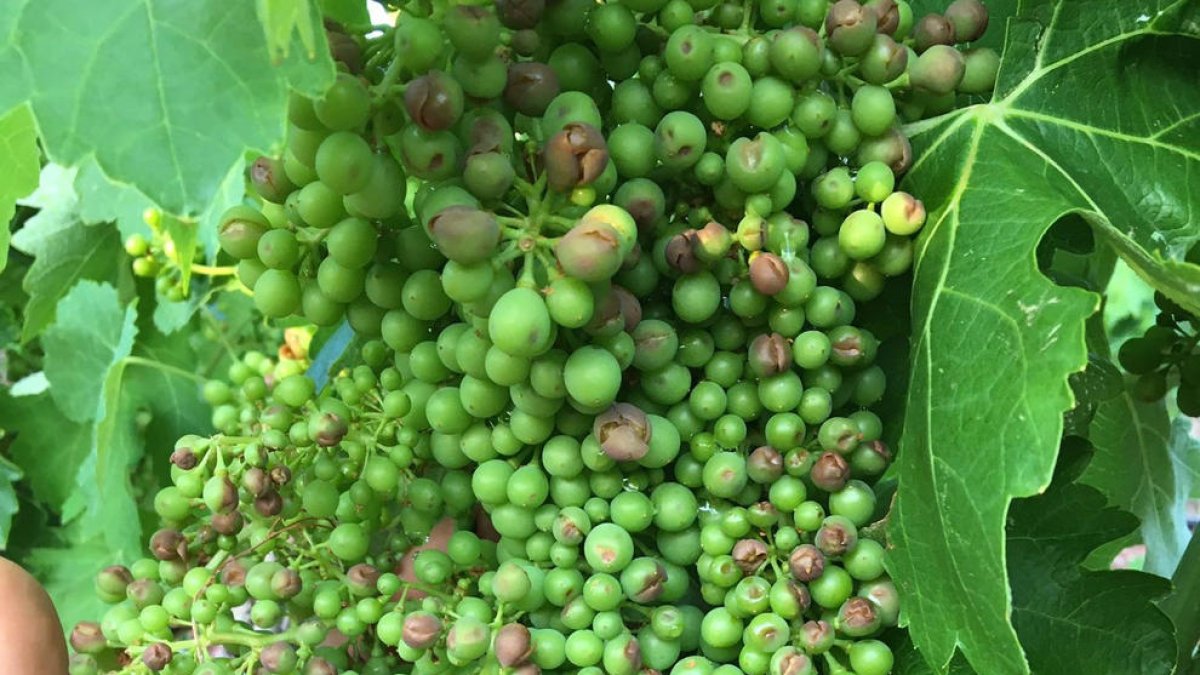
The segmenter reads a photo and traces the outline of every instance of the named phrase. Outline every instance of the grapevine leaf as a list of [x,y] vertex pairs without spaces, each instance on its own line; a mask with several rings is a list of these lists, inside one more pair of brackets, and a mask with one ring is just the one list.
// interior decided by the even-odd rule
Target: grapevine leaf
[[137,233],[150,239],[152,233],[144,217],[145,211],[154,207],[153,202],[134,187],[114,183],[107,177],[93,159],[83,161],[76,172],[73,187],[79,201],[79,212],[81,220],[88,224],[111,222],[116,224],[123,239]]
[[14,517],[20,508],[14,486],[23,476],[21,469],[3,456],[0,456],[0,552],[6,549],[9,535]]
[[[1096,309],[1096,296],[1078,289],[1057,287],[1039,275],[1034,264],[1037,243],[1049,226],[1067,214],[1078,213],[1150,282],[1190,307],[1197,304],[1200,288],[1167,269],[1200,234],[1190,222],[1197,154],[1200,96],[1190,64],[1200,58],[1200,40],[1173,34],[1183,2],[1093,3],[1080,0],[1021,2],[1018,19],[1009,20],[1004,58],[994,101],[909,127],[917,160],[907,178],[907,188],[925,201],[931,216],[920,241],[914,279],[912,373],[897,470],[900,486],[890,532],[897,547],[889,566],[906,599],[905,618],[919,651],[940,671],[958,647],[979,672],[1028,672],[1029,667],[1009,619],[1011,606],[1005,567],[1004,523],[1009,500],[1041,492],[1050,481],[1065,411],[1073,406],[1067,376],[1085,366],[1084,319]],[[1104,105],[1078,105],[1101,94]]]
[[16,75],[0,89],[0,109],[30,98],[48,156],[62,164],[77,165],[91,156],[114,182],[135,185],[168,212],[194,218],[214,199],[221,179],[248,149],[267,151],[281,142],[285,129],[284,111],[289,85],[311,96],[320,93],[332,80],[334,69],[321,32],[316,32],[316,58],[294,54],[274,69],[252,3],[209,0],[180,3],[163,0],[101,0],[81,5],[71,0],[40,0],[15,4],[0,22],[0,38],[11,42],[0,50],[0,68]]
[[103,403],[97,409],[97,400],[103,400],[100,394],[108,385],[106,378],[116,365],[131,353],[136,330],[134,323],[136,313],[132,306],[122,313],[116,290],[110,286],[86,281],[80,283],[59,302],[58,319],[41,337],[45,355],[45,371],[50,384],[50,391],[59,408],[73,421],[81,423],[104,417]]
[[178,302],[173,302],[168,300],[160,294],[156,299],[153,315],[154,327],[165,334],[171,334],[185,327],[202,307],[209,302],[212,298],[221,288],[212,286],[207,279],[194,279],[190,286],[188,299]]
[[[913,644],[909,632],[899,632],[894,644],[891,645],[894,654],[895,662],[893,671],[894,675],[933,675],[933,669],[922,657]],[[948,675],[977,675],[960,652],[956,652],[944,672]]]
[[55,511],[60,511],[74,489],[74,478],[81,464],[90,451],[92,436],[91,426],[73,421],[65,416],[55,404],[49,392],[44,391],[35,395],[21,396],[0,393],[0,425],[14,436],[9,452],[13,460],[26,471],[28,484],[34,496]]
[[1141,538],[1147,547],[1145,571],[1169,578],[1188,542],[1190,533],[1187,527],[1186,504],[1191,488],[1191,476],[1185,472],[1177,472],[1177,459],[1196,449],[1199,444],[1188,436],[1186,418],[1171,426],[1164,401],[1143,404],[1126,391],[1120,397],[1098,405],[1088,436],[1095,449],[1095,456],[1081,480],[1103,492],[1110,504],[1133,513],[1141,519]]
[[130,564],[138,557],[134,554],[111,551],[100,537],[84,538],[76,528],[59,529],[55,534],[64,541],[57,547],[45,546],[33,549],[23,561],[29,566],[46,589],[56,608],[65,631],[69,631],[79,621],[96,619],[103,616],[110,606],[100,600],[94,589],[94,580],[97,573],[106,566],[116,564]]
[[1103,495],[1092,487],[1076,483],[1054,484],[1044,495],[1013,502],[1008,538],[1008,566],[1013,588],[1013,622],[1025,647],[1031,669],[1037,673],[1087,672],[1160,674],[1173,672],[1176,648],[1171,622],[1152,602],[1167,593],[1171,585],[1165,579],[1134,571],[1086,571],[1081,565],[1091,551],[1137,528],[1137,517],[1106,505]]
[[366,3],[361,0],[320,0],[320,6],[324,15],[343,24],[365,24],[371,21]]
[[28,220],[13,238],[13,246],[36,259],[23,280],[22,286],[29,295],[22,334],[23,341],[30,340],[54,320],[56,306],[65,293],[81,279],[110,281],[114,279],[123,260],[118,233],[113,227],[104,225],[85,227],[81,225],[77,211],[78,203],[72,186],[74,172],[50,163],[43,169],[37,190],[23,204],[40,208],[40,212]]
[[277,61],[287,56],[291,44],[294,31],[304,47],[305,53],[309,58],[315,58],[316,39],[312,9],[308,0],[257,0],[257,11],[266,37],[268,49],[273,59]]
[[0,155],[6,158],[7,170],[0,174],[0,273],[4,270],[7,260],[10,233],[8,225],[14,214],[17,200],[26,196],[37,186],[40,163],[40,152],[37,146],[37,129],[29,106],[23,105],[9,111],[0,118]]

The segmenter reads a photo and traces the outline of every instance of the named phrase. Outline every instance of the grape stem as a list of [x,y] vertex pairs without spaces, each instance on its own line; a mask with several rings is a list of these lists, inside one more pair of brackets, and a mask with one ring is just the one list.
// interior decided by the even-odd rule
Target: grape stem
[[393,58],[389,64],[380,82],[372,88],[372,92],[376,97],[385,96],[390,96],[392,93],[392,89],[400,75],[401,68],[399,59]]
[[222,276],[230,276],[236,274],[236,266],[211,266],[200,264],[193,264],[190,269],[192,273],[202,275],[213,277]]

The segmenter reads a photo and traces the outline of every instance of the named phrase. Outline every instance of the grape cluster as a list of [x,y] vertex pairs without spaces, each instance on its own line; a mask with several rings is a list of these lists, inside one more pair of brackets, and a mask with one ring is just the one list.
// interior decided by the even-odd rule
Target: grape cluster
[[319,392],[300,362],[251,354],[206,389],[218,435],[182,438],[172,456],[172,482],[154,502],[165,524],[149,544],[155,558],[101,572],[96,589],[115,604],[101,622],[75,628],[75,672],[298,673],[791,675],[890,672],[893,654],[880,635],[898,622],[899,606],[875,523],[884,511],[871,484],[891,463],[876,405],[888,384],[876,358],[882,346],[858,315],[913,263],[912,237],[926,221],[922,201],[895,188],[913,156],[899,123],[939,113],[993,86],[998,59],[989,49],[956,50],[983,34],[988,14],[978,0],[955,0],[943,14],[915,19],[904,0],[766,0],[744,4],[694,0],[558,1],[506,0],[490,5],[405,5],[392,32],[372,39],[330,34],[344,70],[321,100],[292,97],[283,156],[257,159],[249,172],[254,196],[223,217],[219,242],[264,315],[328,325],[347,320],[362,344],[357,360]]
[[1149,402],[1160,400],[1166,396],[1173,380],[1177,385],[1174,398],[1181,413],[1193,417],[1200,416],[1200,329],[1196,317],[1157,291],[1154,298],[1159,312],[1154,325],[1148,328],[1144,334],[1124,342],[1118,352],[1118,361],[1126,371],[1136,376],[1133,393],[1141,400]]

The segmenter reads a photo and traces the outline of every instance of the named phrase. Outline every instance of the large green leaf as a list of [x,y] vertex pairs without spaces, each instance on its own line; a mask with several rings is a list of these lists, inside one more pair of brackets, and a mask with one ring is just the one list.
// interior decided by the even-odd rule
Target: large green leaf
[[74,490],[75,480],[79,467],[90,451],[92,436],[92,426],[75,422],[65,416],[55,403],[47,390],[19,397],[13,392],[0,392],[0,426],[14,436],[9,452],[14,462],[26,469],[28,484],[34,496],[56,512],[61,509]]
[[1008,568],[1012,582],[1013,619],[1034,673],[1110,673],[1157,675],[1173,672],[1176,648],[1172,626],[1166,615],[1153,604],[1171,588],[1165,579],[1134,571],[1086,571],[1081,565],[1092,550],[1137,528],[1137,517],[1105,505],[1104,496],[1086,485],[1066,483],[1053,485],[1044,495],[1013,502],[1008,537]]
[[119,185],[112,182],[92,159],[84,161],[78,168],[75,175],[73,185],[79,204],[79,214],[82,221],[88,224],[111,222],[116,224],[123,239],[138,233],[148,239],[153,236],[144,216],[145,212],[153,206],[153,202],[131,185]]
[[101,537],[84,538],[75,527],[69,527],[51,534],[62,541],[59,546],[50,546],[51,542],[45,542],[41,548],[33,549],[23,562],[29,566],[46,589],[56,607],[65,632],[69,633],[77,622],[87,620],[94,621],[103,616],[110,606],[99,599],[94,589],[95,576],[104,567],[115,564],[131,564],[137,556],[110,550]]
[[1178,464],[1200,449],[1200,443],[1189,436],[1190,421],[1183,417],[1171,425],[1164,402],[1143,403],[1136,400],[1126,391],[1122,396],[1099,405],[1087,436],[1095,448],[1095,456],[1081,480],[1099,489],[1111,504],[1134,513],[1141,521],[1141,538],[1147,548],[1145,571],[1170,578],[1191,536],[1187,526],[1186,503],[1192,488],[1192,476]]
[[274,68],[252,3],[215,0],[173,2],[166,0],[97,0],[80,4],[71,0],[13,1],[0,12],[0,66],[8,82],[0,85],[0,109],[31,99],[48,155],[60,164],[75,165],[92,156],[107,175],[119,183],[131,183],[169,212],[194,218],[213,200],[221,180],[248,148],[266,150],[281,142],[285,128],[284,110],[289,85],[314,95],[331,83],[334,70],[321,31],[317,31],[313,60],[300,48]]
[[40,168],[40,152],[37,146],[37,129],[29,106],[22,105],[9,111],[0,118],[0,156],[5,157],[7,168],[0,175],[0,272],[6,267],[9,243],[9,224],[15,212],[16,201],[28,195],[36,187]]
[[53,321],[58,302],[77,281],[84,279],[111,281],[117,277],[118,267],[125,263],[117,230],[108,225],[82,226],[78,213],[78,203],[72,186],[75,172],[54,164],[50,164],[43,168],[37,190],[21,203],[39,208],[39,213],[28,220],[12,239],[13,247],[35,258],[21,284],[30,297],[25,310],[22,340],[29,341]]
[[107,379],[112,370],[131,353],[136,332],[134,324],[136,312],[132,306],[122,311],[116,290],[110,286],[84,280],[59,302],[57,322],[45,331],[41,340],[45,353],[45,372],[50,384],[50,392],[58,406],[68,418],[80,423],[104,417],[105,397],[100,394],[108,386]]
[[897,472],[901,483],[890,530],[897,547],[889,566],[906,599],[905,617],[920,653],[941,670],[959,647],[980,673],[1022,673],[1029,669],[1010,619],[1011,605],[1005,569],[1004,519],[1011,498],[1037,494],[1049,484],[1062,426],[1061,414],[1074,404],[1066,377],[1085,366],[1084,319],[1098,307],[1096,297],[1080,290],[1054,286],[1036,272],[1035,247],[1049,226],[1067,214],[1079,213],[1149,281],[1194,309],[1200,302],[1200,267],[1177,263],[1186,247],[1200,237],[1193,218],[1200,142],[1200,88],[1196,88],[1194,64],[1200,60],[1200,40],[1176,34],[1187,1],[1093,3],[1086,0],[1022,2],[1019,19],[1010,21],[996,99],[910,128],[916,160],[906,187],[926,201],[931,217],[918,246],[913,307],[912,375]]

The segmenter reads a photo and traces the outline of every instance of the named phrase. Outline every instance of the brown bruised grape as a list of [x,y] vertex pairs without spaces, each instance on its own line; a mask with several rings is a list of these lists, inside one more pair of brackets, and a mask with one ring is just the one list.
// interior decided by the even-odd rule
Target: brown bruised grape
[[449,259],[462,264],[472,264],[489,259],[500,240],[500,230],[495,218],[491,213],[467,206],[451,206],[441,210],[429,220],[427,228],[431,238],[443,254]]
[[520,62],[510,65],[504,93],[504,101],[518,112],[533,117],[542,115],[552,100],[558,95],[560,88],[556,74],[548,65],[536,62]]
[[987,8],[980,0],[955,0],[945,9],[944,16],[955,28],[955,38],[957,42],[973,42],[981,37],[988,27],[989,15]]
[[791,276],[787,265],[779,256],[769,252],[760,252],[751,257],[749,269],[749,276],[752,284],[757,291],[765,295],[772,296],[783,290]]
[[546,0],[497,0],[496,4],[498,16],[503,25],[512,29],[530,29],[537,26],[545,10]]
[[254,258],[257,252],[258,240],[271,227],[265,216],[257,210],[248,206],[239,205],[230,208],[222,216],[219,228],[218,240],[222,249],[231,256],[240,260]]
[[150,671],[157,672],[161,671],[166,668],[173,658],[173,652],[170,646],[161,642],[150,644],[143,653],[141,658],[142,662]]
[[889,36],[894,34],[899,24],[900,18],[900,12],[899,8],[894,0],[868,0],[864,4],[864,9],[874,13],[877,20],[877,33]]
[[784,470],[782,455],[774,448],[768,445],[757,447],[747,459],[747,471],[749,478],[754,482],[767,485],[772,483],[781,476]]
[[331,54],[335,62],[344,64],[350,73],[361,73],[363,64],[361,46],[349,35],[344,32],[341,27],[330,21],[326,21],[326,34]]
[[162,561],[181,560],[187,558],[187,542],[183,535],[177,530],[165,528],[156,532],[152,537],[150,543],[150,550],[156,559]]
[[911,167],[913,159],[911,144],[909,140],[899,128],[893,127],[879,137],[866,138],[861,142],[855,159],[860,166],[876,161],[886,164],[896,176],[902,175]]
[[753,575],[766,561],[768,557],[768,549],[765,543],[756,539],[742,539],[735,543],[731,554],[738,567],[747,575]]
[[748,367],[757,377],[766,378],[790,370],[792,359],[790,346],[785,338],[776,332],[757,336],[750,344],[748,356]]
[[284,160],[265,156],[261,156],[254,161],[249,170],[250,180],[256,192],[265,200],[273,203],[282,204],[285,200],[297,187],[288,177],[284,169]]
[[868,599],[860,597],[850,597],[839,609],[835,624],[838,631],[850,637],[864,637],[872,634],[878,630],[882,624],[881,620],[873,604]]
[[813,543],[826,555],[835,557],[843,555],[854,548],[857,544],[858,538],[857,528],[846,518],[839,516],[828,516],[814,537]]
[[682,273],[687,274],[699,271],[702,267],[700,261],[695,252],[696,230],[688,230],[675,235],[668,241],[665,251],[666,262],[672,268]]
[[823,574],[825,566],[825,555],[815,546],[811,544],[802,544],[794,549],[789,557],[788,565],[792,576],[799,581],[807,583],[819,577]]
[[639,460],[648,453],[652,434],[652,428],[646,415],[640,408],[628,403],[617,403],[596,417],[593,423],[593,432],[604,454],[617,461],[630,462]]
[[436,643],[442,631],[442,623],[436,616],[430,613],[421,611],[410,614],[404,620],[402,638],[406,645],[413,649],[425,649]]
[[454,78],[440,71],[431,71],[407,84],[404,94],[405,107],[413,121],[427,131],[441,131],[451,128],[459,119],[463,113],[464,99],[462,88]]
[[904,73],[908,62],[908,50],[889,36],[880,34],[875,36],[871,45],[858,63],[859,72],[863,79],[871,84],[882,85],[892,81]]
[[622,237],[612,225],[598,221],[578,223],[560,239],[555,247],[555,255],[559,264],[567,275],[588,282],[597,282],[609,279],[619,270],[623,262],[622,247]]
[[952,45],[956,43],[955,27],[953,23],[943,15],[937,14],[927,14],[918,21],[914,29],[913,34],[915,47],[918,53],[922,53],[936,45]]
[[506,668],[516,667],[528,661],[532,654],[532,644],[530,632],[524,625],[517,623],[503,625],[497,632],[494,645],[494,652],[500,665]]
[[821,455],[814,464],[811,470],[810,477],[815,486],[828,492],[834,492],[841,489],[846,483],[850,476],[850,468],[845,458],[836,453],[826,452]]
[[78,622],[69,635],[69,643],[76,652],[87,654],[97,654],[103,651],[107,646],[107,642],[98,623],[89,621]]
[[547,141],[543,155],[544,166],[549,186],[553,189],[562,192],[578,187],[589,185],[599,177],[609,163],[607,146],[599,130],[589,124],[579,123],[568,123],[565,127]]
[[839,0],[830,7],[826,20],[825,26],[829,46],[843,56],[859,56],[870,47],[877,29],[877,17],[874,11],[865,8],[854,0]]

